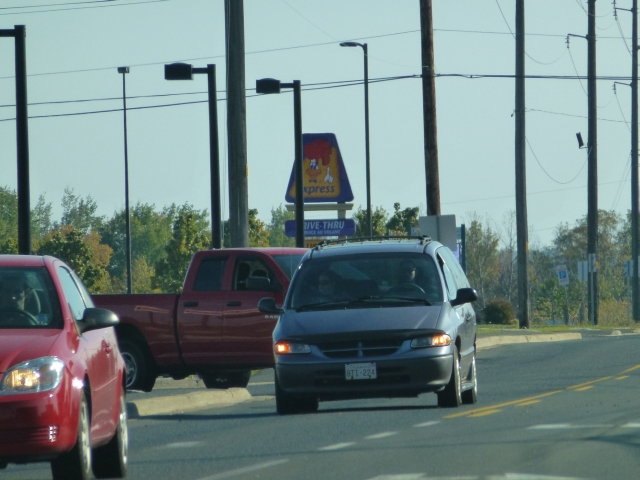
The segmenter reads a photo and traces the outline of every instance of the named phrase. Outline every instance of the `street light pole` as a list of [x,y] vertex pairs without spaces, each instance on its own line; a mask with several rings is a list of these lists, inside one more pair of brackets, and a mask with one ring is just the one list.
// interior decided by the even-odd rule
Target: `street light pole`
[[127,293],[132,294],[131,253],[131,236],[130,213],[129,190],[128,156],[127,129],[126,85],[125,76],[129,71],[129,67],[118,67],[118,73],[122,74],[123,90],[123,103],[124,125],[124,157],[125,179],[125,224],[126,234],[125,232],[126,246],[125,250],[126,258],[127,284]]
[[217,108],[216,75],[216,66],[213,64],[208,64],[206,68],[195,68],[191,64],[181,63],[165,64],[165,80],[193,80],[193,74],[207,74],[208,78],[209,127],[210,139],[211,215],[212,241],[212,248],[217,249],[222,248],[221,215],[220,185],[219,162],[219,150]]
[[0,37],[13,37],[15,42],[15,63],[16,97],[17,172],[18,216],[18,254],[31,254],[30,196],[29,157],[28,130],[27,91],[26,56],[26,30],[24,25],[16,25],[14,29],[0,29]]
[[290,83],[281,83],[279,80],[270,78],[256,80],[256,93],[261,94],[279,94],[282,88],[293,88],[294,102],[295,168],[295,213],[296,235],[296,247],[304,248],[304,193],[303,162],[304,158],[303,151],[302,128],[301,101],[301,83],[298,79]]
[[342,42],[339,46],[346,47],[360,47],[363,49],[364,57],[364,73],[365,117],[365,153],[366,183],[367,209],[367,232],[369,237],[373,237],[372,220],[371,187],[370,176],[370,151],[369,128],[369,111],[368,88],[368,46],[366,43],[362,44],[355,42]]

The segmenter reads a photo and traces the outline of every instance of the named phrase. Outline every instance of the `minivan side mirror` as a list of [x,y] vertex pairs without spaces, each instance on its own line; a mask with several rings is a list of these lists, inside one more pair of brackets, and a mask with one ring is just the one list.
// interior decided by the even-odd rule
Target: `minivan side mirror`
[[457,290],[457,294],[455,299],[450,302],[453,307],[475,301],[478,299],[476,290],[472,288],[462,288]]
[[258,310],[263,313],[274,314],[281,315],[284,311],[283,309],[276,306],[275,299],[270,297],[261,299],[258,303]]

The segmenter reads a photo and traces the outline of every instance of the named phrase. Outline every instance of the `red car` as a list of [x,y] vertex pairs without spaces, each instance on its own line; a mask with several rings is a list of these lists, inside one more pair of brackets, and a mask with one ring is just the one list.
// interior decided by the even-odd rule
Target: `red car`
[[0,255],[0,469],[12,463],[50,462],[54,480],[90,479],[91,471],[98,478],[122,478],[127,474],[128,434],[124,383],[126,378],[124,362],[119,351],[113,326],[118,323],[118,317],[109,310],[95,308],[88,291],[73,270],[56,258],[45,256]]

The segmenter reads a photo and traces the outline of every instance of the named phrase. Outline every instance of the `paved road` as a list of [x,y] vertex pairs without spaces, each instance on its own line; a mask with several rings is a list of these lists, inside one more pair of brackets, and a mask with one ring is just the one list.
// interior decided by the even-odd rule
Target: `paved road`
[[[599,332],[576,341],[507,345],[480,350],[478,356],[479,404],[455,409],[437,409],[434,393],[410,399],[387,399],[321,403],[318,414],[277,417],[273,397],[272,372],[266,370],[253,377],[249,389],[254,399],[225,407],[175,415],[159,415],[131,420],[131,479],[160,479],[213,480],[226,478],[399,480],[444,478],[533,480],[538,479],[622,479],[637,478],[640,440],[640,412],[637,393],[640,389],[640,335],[602,336]],[[41,480],[51,477],[46,465],[9,466],[1,478]]]

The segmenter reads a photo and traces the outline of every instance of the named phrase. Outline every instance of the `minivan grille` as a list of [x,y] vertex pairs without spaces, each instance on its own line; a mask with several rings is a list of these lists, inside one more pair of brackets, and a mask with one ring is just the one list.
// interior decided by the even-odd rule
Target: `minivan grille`
[[398,351],[403,342],[403,339],[370,339],[366,340],[351,340],[327,342],[321,343],[317,345],[324,355],[330,358],[361,358],[391,355]]

